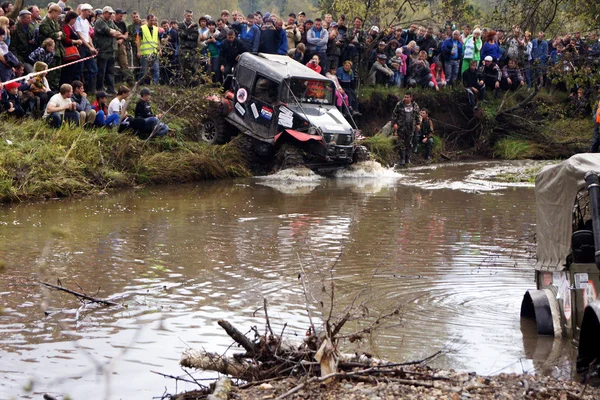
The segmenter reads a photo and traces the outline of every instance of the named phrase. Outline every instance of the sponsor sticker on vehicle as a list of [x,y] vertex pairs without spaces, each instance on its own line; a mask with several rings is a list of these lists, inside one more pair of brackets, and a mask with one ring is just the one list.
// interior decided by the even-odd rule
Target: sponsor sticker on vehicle
[[248,95],[247,90],[244,88],[239,88],[236,94],[236,98],[239,103],[243,103],[242,104],[246,102]]
[[590,303],[591,303],[597,299],[597,293],[596,289],[592,280],[589,280],[587,286],[583,292],[583,296],[584,310],[585,308]]
[[278,125],[279,125],[286,128],[291,128],[293,125],[293,112],[286,107],[282,105],[279,109]]
[[574,274],[574,280],[575,288],[578,289],[586,289],[588,285],[589,278],[587,273],[576,273],[578,274]]
[[236,110],[238,111],[241,116],[245,115],[246,110],[244,108],[240,103],[236,103],[235,106]]
[[251,108],[252,113],[254,117],[254,119],[257,119],[259,116],[259,114],[255,103],[252,103],[250,108]]
[[260,114],[262,117],[268,120],[271,120],[273,115],[273,111],[272,109],[265,106],[264,105],[261,109]]

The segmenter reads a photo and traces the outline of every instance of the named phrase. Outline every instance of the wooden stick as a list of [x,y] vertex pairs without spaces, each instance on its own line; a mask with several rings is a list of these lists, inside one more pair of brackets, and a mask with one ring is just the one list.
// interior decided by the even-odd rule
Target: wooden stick
[[239,344],[250,354],[256,354],[256,346],[242,333],[234,327],[228,322],[224,320],[219,320],[217,325],[221,326],[232,339]]
[[271,335],[271,336],[275,336],[272,330],[268,314],[267,309],[267,300],[265,297],[263,300],[263,306],[265,315],[266,323],[267,328]]
[[215,388],[212,394],[207,397],[207,400],[227,400],[232,389],[232,383],[230,378],[224,376],[219,378],[215,385]]
[[63,291],[70,294],[74,295],[78,298],[88,300],[94,303],[102,304],[108,306],[119,306],[119,304],[108,300],[94,298],[81,293],[76,292],[66,288],[48,283],[47,282],[39,281],[39,284],[56,290]]

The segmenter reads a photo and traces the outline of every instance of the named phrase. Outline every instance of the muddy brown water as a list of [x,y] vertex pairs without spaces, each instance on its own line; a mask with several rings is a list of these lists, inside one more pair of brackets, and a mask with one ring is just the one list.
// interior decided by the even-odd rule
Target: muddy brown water
[[[189,346],[223,353],[232,342],[215,322],[225,318],[246,332],[253,324],[263,329],[262,313],[256,311],[266,297],[275,331],[287,323],[286,335],[302,337],[309,325],[299,271],[305,268],[312,316],[319,322],[325,317],[317,301],[323,300],[327,311],[331,302],[322,293],[322,281],[329,285],[330,269],[335,283],[334,311],[340,312],[360,293],[356,304],[363,304],[369,319],[400,306],[400,315],[371,337],[344,350],[362,349],[396,362],[423,358],[443,348],[449,352],[433,361],[432,366],[494,374],[502,372],[526,372],[567,376],[571,375],[574,350],[568,341],[538,340],[531,325],[520,321],[519,310],[523,292],[534,287],[532,254],[535,225],[534,193],[531,185],[502,185],[491,182],[488,176],[502,170],[521,170],[529,163],[468,163],[424,167],[395,172],[370,165],[337,178],[321,179],[291,172],[277,177],[138,189],[99,197],[0,207],[0,260],[7,263],[0,279],[0,398],[40,398],[40,393],[68,394],[75,399],[100,398],[149,398],[176,391],[175,382],[149,372],[186,376],[177,365],[182,350]],[[126,304],[126,308],[83,306],[70,294],[42,290],[31,282],[38,279],[62,284],[76,290]],[[194,385],[178,382],[177,390],[191,389]],[[346,333],[366,324],[350,323]],[[195,373],[200,379],[212,376]]]

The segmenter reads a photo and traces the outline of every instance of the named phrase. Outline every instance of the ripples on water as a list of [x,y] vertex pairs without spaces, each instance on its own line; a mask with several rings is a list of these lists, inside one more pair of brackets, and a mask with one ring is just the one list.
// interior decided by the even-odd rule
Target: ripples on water
[[[569,345],[543,342],[520,324],[519,307],[524,290],[534,287],[531,257],[534,222],[534,196],[530,185],[501,184],[488,179],[495,169],[524,168],[520,164],[496,163],[447,164],[394,171],[369,161],[326,179],[303,169],[283,171],[265,178],[129,191],[102,198],[0,207],[0,258],[9,262],[0,289],[0,304],[4,309],[0,331],[0,392],[19,397],[28,378],[35,378],[35,392],[52,391],[87,399],[90,389],[102,394],[107,386],[94,363],[108,369],[108,362],[116,357],[109,372],[111,391],[126,399],[161,395],[166,384],[174,392],[173,382],[149,373],[150,369],[181,376],[177,363],[182,349],[189,346],[224,352],[231,342],[215,322],[225,318],[246,331],[253,325],[264,326],[259,308],[267,297],[275,331],[287,323],[286,333],[302,338],[308,326],[304,297],[298,277],[301,262],[306,270],[310,296],[329,304],[321,289],[332,267],[336,288],[336,311],[345,308],[362,288],[366,288],[359,298],[372,317],[400,306],[402,317],[378,333],[375,342],[366,341],[358,347],[399,362],[421,358],[445,347],[454,351],[435,362],[435,366],[472,370],[485,374],[510,371],[570,374]],[[125,303],[127,308],[82,307],[72,296],[51,291],[44,297],[38,287],[28,285],[37,278],[55,282],[57,278],[76,290],[75,281],[89,292]],[[51,239],[54,226],[67,233],[66,240]],[[322,318],[322,310],[315,304],[311,313]],[[47,303],[47,317],[39,304]]]

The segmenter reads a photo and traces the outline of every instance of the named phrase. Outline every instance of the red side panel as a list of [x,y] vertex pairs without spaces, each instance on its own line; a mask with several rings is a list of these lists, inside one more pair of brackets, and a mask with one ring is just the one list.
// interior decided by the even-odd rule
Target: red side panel
[[281,136],[286,134],[291,136],[297,140],[302,142],[306,142],[310,140],[322,141],[322,136],[318,135],[312,135],[307,133],[303,133],[295,130],[288,129],[281,132],[274,137],[274,142],[277,142]]

